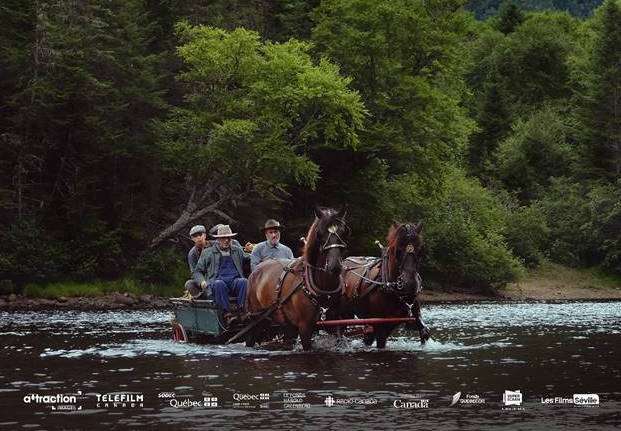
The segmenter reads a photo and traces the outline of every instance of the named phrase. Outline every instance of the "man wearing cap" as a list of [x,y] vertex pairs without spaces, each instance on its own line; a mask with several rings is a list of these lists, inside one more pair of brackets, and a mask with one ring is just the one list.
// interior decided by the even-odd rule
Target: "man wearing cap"
[[238,305],[241,309],[244,305],[247,286],[247,279],[243,277],[243,261],[249,257],[239,245],[232,244],[232,238],[238,234],[233,233],[229,225],[220,225],[213,237],[217,240],[216,244],[203,250],[194,271],[194,280],[202,290],[211,289],[216,303],[225,313],[229,313],[229,296],[236,296]]
[[[187,258],[191,276],[193,276],[197,263],[204,248],[209,246],[206,236],[206,228],[202,225],[195,225],[190,230],[190,238],[195,243],[188,253]],[[192,297],[196,299],[202,294],[202,290],[198,284],[192,279],[185,282],[185,289],[190,293]]]
[[263,231],[267,240],[255,245],[252,251],[251,258],[251,270],[254,271],[257,266],[262,262],[268,259],[293,259],[293,254],[290,248],[285,245],[280,243],[280,231],[282,227],[279,222],[273,219],[266,220]]

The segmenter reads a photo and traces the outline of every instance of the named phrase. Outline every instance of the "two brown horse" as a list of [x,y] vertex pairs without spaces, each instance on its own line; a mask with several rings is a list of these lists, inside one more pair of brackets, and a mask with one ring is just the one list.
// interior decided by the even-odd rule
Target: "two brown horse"
[[[340,276],[347,246],[346,242],[350,233],[344,219],[345,215],[332,209],[315,208],[316,217],[308,232],[302,257],[292,260],[268,260],[259,264],[249,278],[246,302],[246,310],[252,313],[266,310],[269,316],[268,325],[276,324],[284,329],[285,336],[291,340],[299,334],[304,351],[311,349],[311,338],[316,326],[321,307],[326,307],[338,300],[341,294]],[[257,326],[246,338],[248,346],[252,346],[266,330],[266,325]]]
[[[372,260],[368,258],[348,258],[343,265],[343,293],[339,309],[341,316],[353,317],[355,313],[359,318],[376,317],[406,317],[411,316],[417,318],[414,327],[419,330],[422,344],[430,337],[430,332],[420,318],[420,304],[417,296],[422,288],[419,269],[423,244],[422,232],[422,223],[394,223],[389,230],[387,237],[387,245],[383,249],[381,258]],[[384,348],[388,337],[398,324],[374,325],[372,333],[365,335],[364,344],[371,345],[375,340],[378,348]]]

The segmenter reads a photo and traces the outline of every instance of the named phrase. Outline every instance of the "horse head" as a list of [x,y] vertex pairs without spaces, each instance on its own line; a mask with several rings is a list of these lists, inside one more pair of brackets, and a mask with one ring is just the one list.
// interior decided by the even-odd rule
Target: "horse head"
[[418,294],[422,288],[420,276],[418,274],[423,244],[422,231],[422,221],[417,224],[409,223],[400,223],[394,222],[390,229],[387,238],[386,257],[387,255],[387,279],[390,281],[396,281],[396,289],[401,296],[414,296]]
[[345,221],[346,211],[338,211],[334,209],[315,207],[315,220],[308,233],[304,254],[308,263],[326,273],[333,275],[339,275],[342,268],[342,261],[346,254],[347,244],[350,234],[350,230]]

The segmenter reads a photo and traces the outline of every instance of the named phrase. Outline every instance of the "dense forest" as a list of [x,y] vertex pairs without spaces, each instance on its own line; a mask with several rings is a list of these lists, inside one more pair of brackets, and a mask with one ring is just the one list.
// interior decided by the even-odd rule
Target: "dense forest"
[[[621,4],[620,0],[527,2],[525,10],[511,3],[455,0],[182,0],[4,0],[0,6],[0,281],[3,291],[20,290],[25,284],[69,280],[110,280],[127,277],[151,283],[174,283],[184,275],[190,225],[230,223],[242,241],[262,241],[259,229],[267,218],[278,218],[286,227],[282,240],[295,250],[312,217],[314,204],[347,208],[353,235],[350,253],[378,255],[373,240],[383,238],[392,220],[424,221],[426,281],[473,288],[498,287],[545,261],[621,274]],[[530,10],[533,3],[549,5],[560,10]]]

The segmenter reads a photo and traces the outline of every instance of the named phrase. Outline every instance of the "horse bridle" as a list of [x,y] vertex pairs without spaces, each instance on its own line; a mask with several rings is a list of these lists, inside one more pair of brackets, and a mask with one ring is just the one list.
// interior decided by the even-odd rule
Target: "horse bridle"
[[[405,255],[413,255],[416,259],[416,248],[414,245],[418,235],[414,227],[408,223],[399,227],[399,229],[405,229],[407,242],[405,250]],[[399,267],[399,274],[395,283],[393,281],[391,287],[400,292],[404,289],[403,270],[407,259],[403,258]],[[382,257],[382,269],[381,267],[383,283],[392,283],[385,280],[387,273],[387,265],[388,261],[387,250],[385,250]],[[418,274],[418,268],[415,273]],[[420,292],[417,288],[417,294]]]
[[[388,281],[386,280],[388,272],[388,249],[384,247],[380,261],[380,276],[382,281],[377,281],[369,278],[352,270],[351,272],[362,280],[374,285],[379,286],[380,289],[387,292],[395,291],[400,296],[401,291],[405,288],[402,275],[405,263],[405,259],[403,259],[399,268],[399,274],[396,281]],[[405,251],[406,254],[416,254],[416,249],[413,243],[417,237],[416,231],[411,232],[412,228],[411,224],[401,225],[400,229],[404,227],[406,228],[406,235],[410,240]],[[418,288],[416,293],[421,292]],[[374,266],[377,262],[370,266]]]
[[[336,224],[333,224],[328,227],[328,235],[324,243],[321,247],[321,251],[322,253],[330,249],[335,248],[347,248],[346,242],[339,236],[338,232],[338,228]],[[341,243],[329,244],[328,243],[333,234]],[[344,225],[346,223],[340,222]]]
[[[345,249],[348,246],[338,233],[338,229],[337,224],[333,223],[328,228],[328,235],[320,250],[321,254],[323,254],[330,249],[339,248]],[[337,287],[332,290],[323,290],[318,288],[314,282],[310,268],[324,272],[327,272],[327,268],[320,268],[305,261],[305,277],[311,289],[320,295],[325,295],[329,296],[337,293],[342,290],[342,283],[338,283]],[[333,244],[328,244],[333,235],[335,237],[340,241]],[[344,221],[340,220],[339,222],[346,228],[347,227]]]

